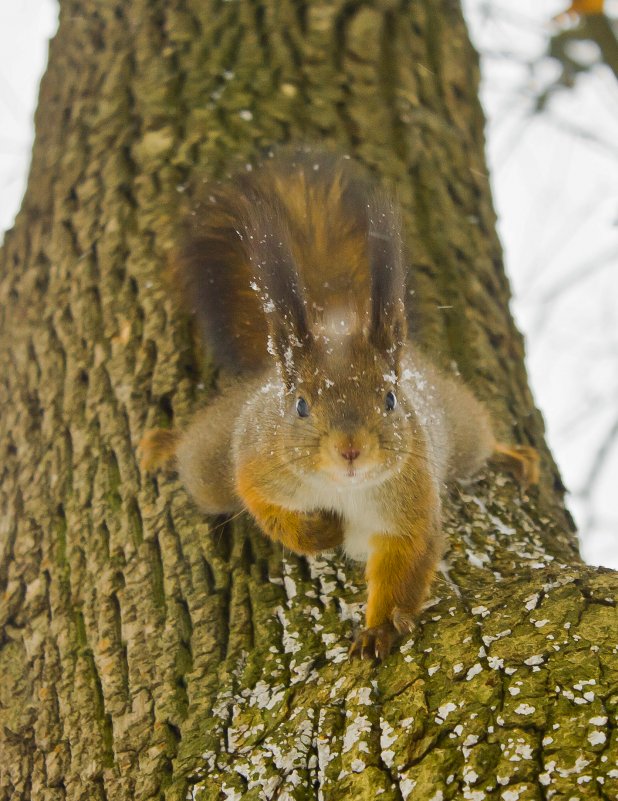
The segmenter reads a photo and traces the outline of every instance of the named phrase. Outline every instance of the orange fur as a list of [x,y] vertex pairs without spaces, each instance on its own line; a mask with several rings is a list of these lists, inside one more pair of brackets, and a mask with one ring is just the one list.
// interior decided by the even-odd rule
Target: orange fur
[[176,450],[180,439],[180,435],[177,431],[165,429],[154,429],[145,433],[140,442],[138,447],[142,453],[141,466],[144,471],[151,471],[161,467],[176,458]]
[[339,546],[343,540],[343,534],[340,517],[335,514],[327,512],[313,513],[301,513],[285,509],[266,500],[255,484],[256,471],[258,466],[249,462],[237,471],[237,491],[247,509],[254,517],[264,532],[273,539],[298,554],[310,555]]
[[521,483],[524,488],[538,484],[540,479],[540,460],[538,452],[534,448],[527,446],[515,446],[496,443],[494,447],[494,452],[492,456],[492,461],[508,470]]
[[372,541],[372,552],[366,567],[366,577],[368,584],[368,597],[366,617],[366,624],[368,628],[380,626],[388,622],[392,622],[397,609],[398,619],[405,617],[413,618],[417,613],[424,600],[435,571],[436,556],[427,547],[427,536],[420,521],[414,521],[411,527],[416,530],[416,536],[376,535]]

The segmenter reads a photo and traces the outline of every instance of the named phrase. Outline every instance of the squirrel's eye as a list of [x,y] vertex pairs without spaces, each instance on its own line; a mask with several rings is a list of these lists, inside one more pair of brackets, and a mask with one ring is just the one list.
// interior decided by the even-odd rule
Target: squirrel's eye
[[304,418],[309,417],[309,406],[307,402],[303,397],[299,397],[296,402],[296,410],[299,417]]
[[386,393],[385,400],[386,411],[391,411],[395,408],[397,404],[397,400],[394,392],[390,391]]

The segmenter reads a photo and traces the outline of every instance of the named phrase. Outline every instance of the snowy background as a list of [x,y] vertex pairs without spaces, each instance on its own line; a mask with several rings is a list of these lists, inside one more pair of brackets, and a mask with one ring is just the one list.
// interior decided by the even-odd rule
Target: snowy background
[[[575,22],[553,22],[552,17],[565,9],[568,0],[463,0],[471,35],[482,56],[482,98],[488,119],[488,156],[506,261],[514,292],[513,314],[527,338],[528,364],[533,391],[546,420],[549,442],[571,494],[568,502],[580,528],[583,555],[590,563],[618,567],[618,237],[618,79],[600,60],[600,52],[593,42],[573,43],[567,54],[589,69],[577,75],[573,86],[549,93],[560,73],[560,62],[545,56],[551,35]],[[39,81],[47,60],[47,42],[57,28],[56,0],[21,0],[0,5],[0,233],[11,226],[25,187],[33,135],[32,120]],[[615,20],[618,15],[618,0],[606,0],[606,13]],[[538,113],[534,110],[548,93],[550,97]]]

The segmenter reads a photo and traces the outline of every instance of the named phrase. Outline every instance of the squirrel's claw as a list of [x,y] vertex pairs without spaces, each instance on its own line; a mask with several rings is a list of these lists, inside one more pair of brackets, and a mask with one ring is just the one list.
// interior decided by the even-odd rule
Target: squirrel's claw
[[413,631],[417,618],[413,611],[406,610],[400,607],[395,607],[392,617],[394,627],[399,634],[407,634]]
[[382,662],[389,654],[397,632],[391,622],[379,626],[365,629],[358,633],[349,650],[349,657],[358,657],[362,659],[376,659]]

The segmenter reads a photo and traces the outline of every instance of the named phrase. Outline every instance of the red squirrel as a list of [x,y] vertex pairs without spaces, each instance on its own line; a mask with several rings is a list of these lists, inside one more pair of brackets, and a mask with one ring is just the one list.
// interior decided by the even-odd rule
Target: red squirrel
[[409,631],[424,601],[443,550],[440,493],[447,482],[473,476],[493,453],[516,468],[525,483],[538,479],[538,460],[533,448],[504,446],[495,441],[487,411],[458,377],[441,373],[407,338],[405,268],[399,213],[391,198],[350,158],[302,149],[279,153],[226,183],[207,186],[186,225],[173,267],[190,310],[195,314],[209,352],[232,376],[217,398],[197,414],[185,432],[153,430],[143,439],[144,465],[148,469],[174,457],[181,480],[202,511],[218,515],[248,511],[266,535],[296,553],[308,555],[339,547],[354,560],[364,561],[368,592],[365,626],[350,647],[350,655],[386,657],[397,633]]

